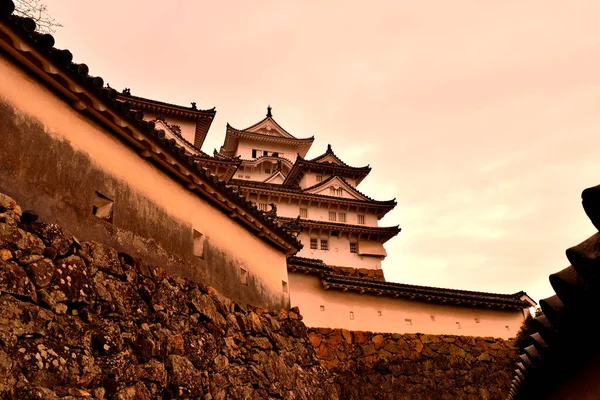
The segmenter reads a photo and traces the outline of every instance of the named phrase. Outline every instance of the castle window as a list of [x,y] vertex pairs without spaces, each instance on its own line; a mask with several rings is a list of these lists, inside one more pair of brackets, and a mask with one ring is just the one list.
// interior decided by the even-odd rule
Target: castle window
[[339,189],[336,189],[336,195],[341,197],[343,195],[343,191],[340,187]]
[[323,176],[321,175],[316,175],[316,181],[318,182],[322,182]]
[[279,157],[279,154],[277,152],[273,152],[272,155],[274,157]]
[[331,212],[330,210],[329,215],[329,221],[336,221],[336,212]]
[[302,218],[308,218],[308,209],[304,208],[300,208],[299,216]]
[[266,174],[270,174],[271,172],[270,168],[265,168],[264,171]]
[[412,325],[412,319],[407,319],[409,318],[405,319],[405,324],[408,325]]
[[288,283],[286,281],[282,281],[282,287],[283,293],[288,293]]
[[339,216],[339,221],[342,222],[346,222],[346,213],[339,213],[338,218]]
[[353,253],[357,253],[358,247],[357,243],[350,243],[350,252]]
[[321,250],[328,250],[328,240],[321,239]]
[[193,232],[193,252],[194,256],[204,259],[204,243],[205,239],[203,234],[194,229]]
[[318,240],[315,238],[311,238],[310,241],[310,248],[313,249],[317,249],[318,247]]
[[242,268],[240,268],[240,281],[242,285],[248,285],[248,273],[246,269]]
[[113,208],[114,204],[113,200],[112,200],[98,192],[97,191],[93,203],[93,215],[106,221],[112,223],[113,219]]
[[258,209],[261,211],[267,211],[268,206],[267,203],[258,203]]
[[268,151],[264,150],[266,151],[263,151],[263,156],[268,156]]
[[252,158],[257,158],[257,154],[261,151],[257,149],[253,149],[252,152]]
[[357,216],[357,223],[360,224],[365,224],[365,215],[360,214],[358,215]]

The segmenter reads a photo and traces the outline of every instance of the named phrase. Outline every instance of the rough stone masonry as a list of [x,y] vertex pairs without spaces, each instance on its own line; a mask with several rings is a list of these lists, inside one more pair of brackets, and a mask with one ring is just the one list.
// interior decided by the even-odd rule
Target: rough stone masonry
[[163,270],[97,242],[82,242],[56,224],[38,221],[35,212],[22,211],[13,199],[0,193],[0,399],[32,400],[37,399],[204,399],[500,399],[506,394],[516,353],[511,342],[498,339],[449,336],[384,334],[325,329],[306,329],[297,310],[269,311],[265,309],[233,303],[209,287],[167,274]]
[[104,399],[137,400],[170,398],[193,399],[335,399],[339,390],[329,382],[331,374],[319,363],[298,313],[284,310],[275,312],[230,302],[210,288],[166,274],[161,268],[145,265],[139,260],[96,242],[80,242],[68,232],[51,223],[38,222],[34,212],[22,212],[13,199],[0,194],[0,399]]

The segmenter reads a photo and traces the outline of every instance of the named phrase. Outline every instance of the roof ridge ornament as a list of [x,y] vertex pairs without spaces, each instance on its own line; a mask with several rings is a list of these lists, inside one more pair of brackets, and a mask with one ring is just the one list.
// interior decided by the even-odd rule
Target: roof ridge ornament
[[266,116],[270,118],[272,117],[272,108],[269,104],[267,108],[267,112]]

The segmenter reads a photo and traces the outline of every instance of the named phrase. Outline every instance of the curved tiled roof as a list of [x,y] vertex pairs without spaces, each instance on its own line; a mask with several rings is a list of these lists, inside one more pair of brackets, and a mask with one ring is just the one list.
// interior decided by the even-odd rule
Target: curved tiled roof
[[308,162],[326,163],[330,163],[321,161],[322,159],[328,157],[326,156],[330,156],[333,158],[338,162],[339,162],[339,165],[350,168],[360,169],[364,169],[368,168],[370,169],[369,165],[362,167],[354,167],[349,165],[343,161],[336,155],[332,149],[332,145],[328,143],[326,152],[319,156],[309,160],[304,160]]
[[192,107],[188,107],[174,104],[132,95],[129,93],[122,92],[117,95],[120,99],[134,103],[143,103],[150,104],[154,105],[168,113],[169,109],[172,109],[187,113],[191,115],[209,115],[214,116],[216,113],[216,108],[214,107],[210,109],[196,109]]
[[163,114],[183,118],[194,121],[196,125],[194,137],[194,147],[201,149],[216,113],[215,108],[204,110],[195,109],[195,102],[192,107],[186,107],[159,101],[131,95],[129,91],[124,91],[121,93],[117,94],[117,99],[129,102],[133,109],[139,109],[143,111],[150,111],[159,114]]
[[[124,138],[127,143],[140,151],[141,156],[150,158],[167,173],[188,186],[192,190],[216,204],[225,211],[234,215],[253,231],[268,238],[271,243],[279,247],[299,250],[302,246],[298,240],[282,228],[275,219],[265,217],[252,202],[246,199],[206,170],[185,149],[177,144],[175,139],[168,139],[164,131],[155,129],[155,123],[143,120],[143,111],[132,111],[130,103],[117,100],[117,93],[113,88],[104,88],[104,80],[100,77],[89,75],[89,68],[84,64],[73,63],[71,51],[54,48],[54,38],[48,34],[41,34],[35,31],[36,25],[34,20],[13,15],[14,5],[11,0],[0,0],[0,46],[10,55],[40,76],[47,84],[60,93],[78,110],[85,113]],[[16,41],[26,42],[27,46],[15,46]],[[160,148],[159,154],[155,152],[153,146]]]
[[348,183],[343,177],[337,175],[333,175],[329,177],[329,178],[310,187],[303,189],[303,193],[313,189],[317,188],[321,186],[326,186],[328,183],[336,178],[340,179],[344,183],[346,184],[351,191],[367,199],[372,202],[391,204],[396,204],[395,199],[384,201],[376,200],[365,194],[360,191],[353,186]]
[[370,207],[380,211],[377,215],[380,220],[387,212],[392,210],[397,204],[395,200],[381,201],[371,199],[367,201],[339,197],[327,195],[305,193],[300,187],[287,186],[271,183],[238,179],[231,179],[228,185],[239,187],[252,188],[261,191],[273,192],[279,195],[288,195],[289,197],[310,199],[318,201],[321,200],[337,204],[348,204],[361,207]]
[[[383,243],[397,235],[401,230],[399,226],[385,227],[362,225],[356,225],[343,223],[324,221],[319,221],[307,219],[300,219],[299,222],[303,227],[323,229],[328,229],[334,231],[363,233],[369,235],[376,235],[379,241]],[[278,217],[278,220],[282,222],[288,222],[296,219],[287,217],[286,217]]]
[[272,115],[270,111],[271,110],[269,107],[268,111],[267,116],[260,121],[247,128],[243,129],[243,131],[249,131],[260,125],[266,121],[270,121],[272,123],[280,130],[291,138],[295,138],[295,136],[291,134],[275,121],[272,117]]
[[[590,365],[597,365],[600,358],[600,343],[595,339],[597,334],[597,310],[600,303],[600,231],[578,245],[568,249],[565,254],[572,265],[549,276],[550,283],[556,294],[539,302],[543,314],[534,319],[535,332],[528,337],[529,344],[520,356],[508,400],[527,399],[560,398],[565,388],[564,383],[579,375],[584,376],[595,370]],[[585,212],[596,229],[600,229],[600,185],[582,191],[582,204]],[[588,391],[586,398],[595,399],[599,397],[598,376],[591,378],[595,381],[596,391]],[[585,389],[585,379],[575,385],[580,388]],[[573,398],[582,398],[580,394],[572,393]]]
[[327,274],[322,277],[322,283],[325,289],[333,289],[348,290],[407,298],[417,300],[441,303],[448,303],[467,306],[507,309],[523,309],[529,307],[530,303],[522,299],[523,293],[519,292],[514,294],[501,294],[431,287],[412,285],[390,282],[383,282],[378,280],[335,274]]
[[383,281],[378,279],[364,277],[360,277],[342,273],[318,259],[294,256],[288,258],[288,267],[292,272],[299,271],[316,275],[320,277],[324,289],[336,289],[348,292],[353,291],[361,293],[369,293],[379,295],[385,295],[398,298],[407,298],[411,300],[460,305],[472,307],[484,307],[498,309],[523,309],[532,305],[524,297],[528,297],[523,291],[512,294],[501,294],[453,289],[422,286]]
[[328,172],[333,175],[353,177],[357,179],[357,185],[370,173],[371,169],[369,166],[361,167],[353,167],[345,165],[339,165],[328,162],[320,162],[305,160],[299,153],[293,167],[286,178],[285,184],[293,184],[299,182],[307,169]]
[[220,153],[231,158],[239,142],[239,138],[243,138],[265,142],[279,143],[296,146],[296,149],[301,150],[303,155],[306,153],[314,141],[314,136],[307,138],[300,138],[290,137],[274,136],[251,132],[244,130],[239,130],[227,124],[226,129],[226,133],[223,146],[221,146]]

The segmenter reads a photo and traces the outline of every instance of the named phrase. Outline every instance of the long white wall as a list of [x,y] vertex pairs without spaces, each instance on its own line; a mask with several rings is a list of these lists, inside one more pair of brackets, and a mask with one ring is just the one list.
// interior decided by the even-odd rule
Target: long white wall
[[298,306],[307,326],[311,327],[340,328],[363,331],[395,333],[451,334],[473,336],[489,336],[507,339],[515,337],[526,315],[520,310],[507,311],[444,305],[391,297],[355,293],[323,288],[319,278],[313,275],[290,272],[291,306]]
[[[19,113],[36,120],[43,125],[50,136],[68,144],[74,149],[87,155],[100,168],[106,173],[126,183],[133,191],[141,193],[176,221],[183,221],[189,225],[190,232],[194,229],[205,235],[211,246],[230,256],[236,264],[243,265],[251,276],[259,281],[262,291],[261,295],[281,301],[288,298],[288,294],[282,288],[282,282],[288,281],[286,257],[283,252],[271,246],[197,194],[191,192],[156,167],[125,144],[117,137],[72,108],[57,96],[13,64],[0,53],[0,96],[8,101]],[[56,160],[56,162],[67,162],[70,160]]]

